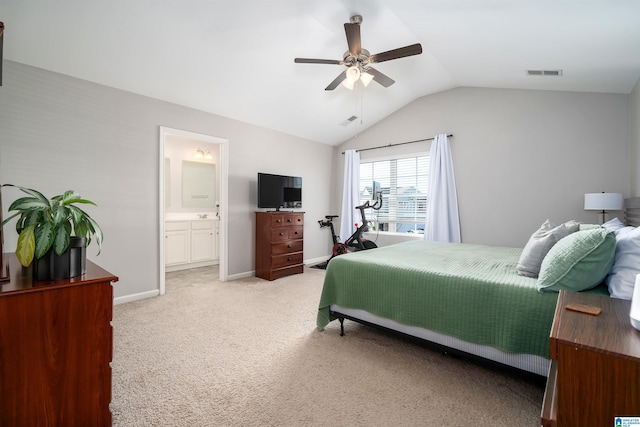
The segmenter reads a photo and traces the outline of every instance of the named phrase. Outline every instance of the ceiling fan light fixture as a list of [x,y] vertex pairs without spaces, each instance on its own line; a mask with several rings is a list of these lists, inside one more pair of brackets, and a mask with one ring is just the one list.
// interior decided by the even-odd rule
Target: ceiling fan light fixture
[[360,77],[361,73],[359,68],[356,66],[352,66],[347,69],[346,75],[346,79],[350,81],[355,83]]
[[371,55],[367,49],[362,48],[360,28],[362,21],[362,15],[353,15],[348,23],[343,24],[347,41],[348,49],[343,55],[341,60],[316,59],[312,58],[294,58],[294,63],[347,65],[347,68],[326,87],[325,91],[332,91],[342,83],[344,87],[353,90],[355,83],[360,79],[365,88],[372,80],[387,88],[396,82],[382,73],[367,66],[369,65],[412,56],[422,54],[422,47],[420,43],[416,43],[402,47]]
[[374,77],[373,75],[365,71],[363,72],[362,73],[360,79],[365,87],[367,87]]
[[349,67],[346,71],[346,78],[342,81],[343,86],[350,90],[353,90],[355,84],[358,80],[360,78],[361,74],[360,70],[357,65]]
[[354,89],[355,81],[352,81],[348,79],[346,79],[342,81],[342,85],[346,88],[350,90],[352,90]]

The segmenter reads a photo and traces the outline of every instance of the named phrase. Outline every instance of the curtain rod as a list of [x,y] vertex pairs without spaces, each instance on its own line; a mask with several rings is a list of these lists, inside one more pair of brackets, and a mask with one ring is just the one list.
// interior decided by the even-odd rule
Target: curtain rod
[[[383,146],[374,147],[366,148],[355,150],[356,152],[372,150],[390,147],[397,146],[414,143],[435,140],[435,136],[430,138],[422,139],[404,142],[392,144],[391,143],[387,145]],[[447,137],[453,137],[453,135],[448,133]],[[346,152],[342,152],[343,155]]]

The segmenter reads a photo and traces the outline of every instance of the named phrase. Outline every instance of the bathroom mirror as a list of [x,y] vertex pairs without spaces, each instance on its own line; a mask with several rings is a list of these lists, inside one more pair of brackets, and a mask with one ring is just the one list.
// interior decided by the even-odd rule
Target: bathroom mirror
[[215,208],[215,199],[216,177],[215,164],[196,162],[183,160],[182,165],[182,207]]

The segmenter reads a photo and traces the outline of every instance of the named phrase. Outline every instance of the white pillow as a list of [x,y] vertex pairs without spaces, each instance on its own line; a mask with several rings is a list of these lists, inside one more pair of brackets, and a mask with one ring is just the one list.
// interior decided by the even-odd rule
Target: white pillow
[[547,219],[536,232],[533,233],[523,250],[516,268],[518,274],[522,276],[533,277],[538,277],[543,259],[552,247],[562,238],[570,234],[569,226],[573,232],[577,230],[579,224],[567,223],[556,226]]
[[608,230],[614,232],[625,227],[625,224],[616,217],[602,224],[602,228],[603,227]]
[[636,279],[636,275],[640,273],[640,227],[624,227],[616,230],[616,246],[614,264],[605,280],[608,286],[611,297],[630,300],[632,296]]

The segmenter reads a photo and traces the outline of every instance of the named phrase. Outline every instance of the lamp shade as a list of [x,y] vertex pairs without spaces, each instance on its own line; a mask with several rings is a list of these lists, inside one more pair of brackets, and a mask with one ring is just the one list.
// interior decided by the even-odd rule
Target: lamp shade
[[365,71],[361,73],[361,75],[360,79],[365,87],[367,87],[369,83],[373,80],[374,76],[371,74]]
[[622,210],[624,201],[622,193],[589,193],[585,194],[584,203],[584,210]]

